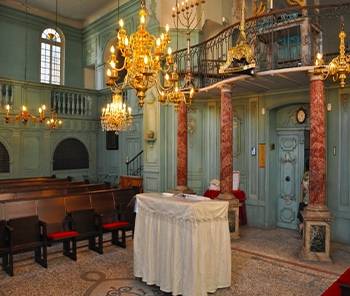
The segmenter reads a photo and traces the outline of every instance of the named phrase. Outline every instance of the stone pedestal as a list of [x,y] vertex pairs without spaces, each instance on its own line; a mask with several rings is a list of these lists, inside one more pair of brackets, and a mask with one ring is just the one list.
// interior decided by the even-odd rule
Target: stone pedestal
[[310,84],[310,162],[309,200],[308,206],[304,211],[303,217],[304,219],[303,245],[302,255],[304,259],[318,261],[330,261],[330,228],[331,216],[326,204],[326,156],[325,111],[324,88],[324,83],[321,76],[316,73],[312,72]]
[[306,260],[317,261],[321,261],[330,262],[330,228],[331,216],[329,210],[326,208],[318,208],[320,207],[313,208],[310,206],[305,209],[303,214],[304,222],[303,241],[302,258]]
[[239,238],[239,200],[234,197],[232,193],[233,156],[233,119],[232,96],[232,90],[230,85],[223,85],[221,88],[221,119],[220,148],[221,148],[220,155],[221,164],[220,167],[220,187],[221,193],[218,198],[220,199],[229,201],[229,214],[228,214],[230,230],[233,238]]

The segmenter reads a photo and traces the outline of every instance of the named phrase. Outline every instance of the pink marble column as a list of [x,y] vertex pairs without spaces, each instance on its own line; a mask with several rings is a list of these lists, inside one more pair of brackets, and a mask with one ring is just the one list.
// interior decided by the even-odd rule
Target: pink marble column
[[227,197],[232,196],[232,183],[233,161],[233,119],[232,96],[232,91],[230,85],[223,85],[221,88],[221,133],[220,142],[221,146],[220,156],[221,162],[220,181],[220,185],[221,193]]
[[177,111],[178,115],[178,119],[177,142],[177,188],[182,191],[187,189],[187,168],[188,156],[187,133],[187,108],[185,103],[181,102]]
[[309,205],[312,207],[322,208],[326,206],[326,149],[325,118],[324,82],[319,75],[312,75],[310,85],[310,159],[310,163],[309,167],[310,171],[309,200]]

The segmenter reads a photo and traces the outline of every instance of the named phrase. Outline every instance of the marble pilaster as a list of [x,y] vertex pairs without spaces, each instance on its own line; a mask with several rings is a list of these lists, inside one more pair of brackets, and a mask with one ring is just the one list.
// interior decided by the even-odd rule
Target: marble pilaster
[[175,189],[175,191],[179,192],[191,193],[194,192],[187,187],[187,180],[188,158],[188,150],[187,127],[187,107],[185,103],[181,102],[178,109],[177,114],[178,118],[177,139],[177,186]]
[[229,85],[223,85],[221,88],[221,104],[220,137],[220,159],[221,163],[220,168],[220,187],[221,193],[218,197],[223,200],[228,200],[230,204],[229,211],[229,216],[230,230],[235,238],[239,237],[239,201],[233,196],[232,191],[233,163],[233,117],[232,94],[232,87]]
[[326,204],[326,130],[325,107],[324,82],[321,76],[314,72],[311,73],[310,90],[310,162],[309,167],[310,169],[309,202],[303,214],[304,221],[303,248],[302,255],[304,259],[316,261],[330,261],[330,226],[331,216]]

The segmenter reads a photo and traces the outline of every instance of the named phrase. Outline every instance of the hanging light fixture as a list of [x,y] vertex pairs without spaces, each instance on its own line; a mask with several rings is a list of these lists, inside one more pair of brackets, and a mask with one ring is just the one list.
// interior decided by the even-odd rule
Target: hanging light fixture
[[[186,105],[190,105],[192,103],[192,99],[196,91],[193,74],[191,68],[191,57],[190,53],[191,39],[191,33],[196,29],[200,22],[202,18],[196,16],[195,11],[200,5],[205,3],[205,0],[187,1],[189,0],[183,1],[180,6],[177,0],[176,1],[176,5],[172,9],[172,15],[177,32],[177,51],[178,49],[178,45],[179,23],[185,28],[187,39],[187,47],[185,63],[186,63],[184,83],[181,87],[178,79],[174,82],[174,86],[172,90],[165,95],[164,101],[175,105],[175,109],[177,110],[179,106],[180,102],[184,102]],[[174,66],[175,72],[177,68],[177,62]]]
[[62,126],[63,122],[62,120],[58,119],[58,117],[57,113],[52,111],[51,113],[51,117],[46,119],[46,125],[51,129],[55,129],[61,126]]
[[113,101],[102,109],[101,121],[102,131],[113,131],[116,133],[126,130],[131,124],[133,119],[132,115],[132,111],[131,107],[127,107],[126,103],[124,103],[121,91],[119,90],[117,93],[113,94]]
[[341,17],[341,28],[339,34],[339,54],[337,57],[333,58],[331,62],[327,65],[324,64],[323,55],[320,53],[317,54],[315,64],[315,74],[321,74],[324,80],[331,76],[334,82],[338,81],[341,88],[345,87],[347,77],[350,73],[350,55],[346,55],[346,46],[345,44],[346,34],[344,30],[344,21]]
[[[175,84],[178,80],[178,76],[174,67],[174,62],[171,48],[168,46],[170,42],[169,31],[169,27],[167,24],[164,32],[158,38],[148,32],[146,28],[146,18],[148,14],[144,0],[141,0],[141,8],[139,12],[140,22],[137,31],[128,36],[122,19],[119,20],[119,29],[117,35],[118,44],[116,46],[112,45],[110,49],[110,55],[107,72],[108,80],[107,85],[111,87],[114,92],[118,93],[118,83],[119,77],[118,73],[124,70],[128,71],[124,79],[123,87],[128,85],[136,90],[139,101],[139,106],[142,107],[144,103],[145,94],[147,90],[155,86],[160,94],[160,102],[164,98],[165,94],[171,91],[175,88]],[[124,60],[122,66],[118,65],[117,50]],[[119,0],[118,2],[118,15],[119,13]]]

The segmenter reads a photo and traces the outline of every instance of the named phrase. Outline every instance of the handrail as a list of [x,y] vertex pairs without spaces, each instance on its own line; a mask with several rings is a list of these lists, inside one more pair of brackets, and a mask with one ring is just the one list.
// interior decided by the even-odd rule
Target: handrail
[[[250,17],[246,21],[246,32],[248,40],[252,47],[256,58],[256,67],[255,72],[260,72],[286,68],[308,66],[312,65],[316,54],[320,49],[324,35],[320,25],[324,18],[334,18],[345,14],[350,16],[350,0],[345,3],[337,4],[306,6],[294,6],[282,9],[277,9],[263,15]],[[214,84],[233,75],[219,73],[220,67],[226,62],[228,50],[234,46],[238,37],[239,27],[240,23],[236,22],[220,31],[220,32],[208,39],[190,47],[190,52],[191,70],[195,80],[195,85],[199,88],[204,88]],[[186,48],[174,52],[174,56],[181,79],[184,78],[186,72],[187,50]],[[335,51],[336,49],[327,47],[328,50]],[[331,55],[324,53],[325,57],[329,58]]]
[[[333,9],[331,8],[341,9],[341,7],[345,7],[350,6],[350,2],[345,2],[347,3],[336,4],[320,5],[316,5],[312,6],[312,5],[305,6],[299,7],[301,6],[294,6],[282,9],[276,9],[268,13],[258,16],[256,16],[250,17],[246,19],[246,23],[247,23],[278,14],[285,13],[299,9],[300,11],[312,9]],[[236,22],[228,26],[213,36],[208,39],[194,45],[190,46],[190,49],[202,46],[211,41],[215,39],[216,39],[227,31],[231,30],[239,26],[240,22]],[[187,51],[187,47],[173,52],[174,56],[178,53]]]
[[[126,161],[127,169],[127,175],[137,175],[141,176],[142,175],[143,167],[142,155],[144,151],[142,149],[141,151],[137,153],[134,157],[129,160]],[[136,168],[135,166],[136,163]],[[131,168],[132,165],[132,170]]]

